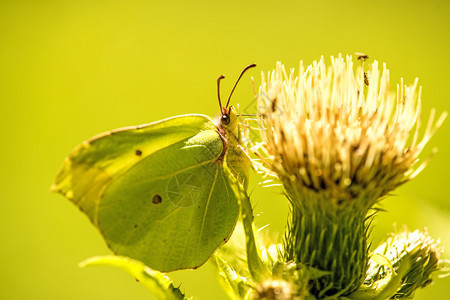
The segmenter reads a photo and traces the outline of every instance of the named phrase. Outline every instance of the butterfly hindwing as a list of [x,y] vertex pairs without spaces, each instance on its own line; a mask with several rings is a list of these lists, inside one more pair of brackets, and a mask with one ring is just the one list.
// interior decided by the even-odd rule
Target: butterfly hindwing
[[170,271],[183,268],[195,268],[202,264],[209,258],[213,251],[229,237],[235,225],[239,210],[236,188],[230,183],[231,177],[218,158],[222,151],[222,141],[217,132],[211,130],[202,132],[188,140],[182,141],[161,150],[142,160],[112,184],[105,192],[99,208],[99,227],[108,244],[114,252],[141,260],[152,268],[162,271]]

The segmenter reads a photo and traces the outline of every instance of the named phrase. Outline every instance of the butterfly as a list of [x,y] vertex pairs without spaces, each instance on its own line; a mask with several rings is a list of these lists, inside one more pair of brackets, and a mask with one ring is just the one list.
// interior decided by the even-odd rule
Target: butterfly
[[223,74],[217,80],[217,93],[221,112],[219,117],[214,121],[207,116],[199,114],[182,115],[143,125],[116,129],[93,137],[75,148],[65,160],[51,188],[70,200],[84,212],[99,230],[108,246],[114,253],[140,260],[151,268],[163,272],[200,267],[217,248],[227,241],[234,229],[239,215],[239,201],[247,187],[250,162],[242,147],[243,143],[236,111],[229,103],[237,84],[245,72],[256,65],[252,63],[242,71],[229,96],[226,105],[222,106],[220,95],[220,82]]

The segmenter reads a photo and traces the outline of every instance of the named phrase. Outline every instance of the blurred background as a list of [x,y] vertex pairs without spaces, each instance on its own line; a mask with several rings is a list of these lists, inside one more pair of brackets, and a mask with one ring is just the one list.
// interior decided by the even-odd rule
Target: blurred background
[[[94,1],[47,1],[1,0],[0,5],[0,227],[0,299],[153,299],[149,292],[122,270],[106,267],[78,268],[78,263],[91,256],[110,253],[98,232],[75,206],[61,196],[49,193],[49,188],[62,162],[74,146],[98,133],[119,127],[145,123],[176,115],[198,113],[214,116],[219,112],[216,97],[216,77],[221,74],[227,75],[222,87],[223,95],[227,94],[242,68],[251,63],[259,64],[240,82],[232,101],[255,113],[250,75],[259,83],[261,71],[268,72],[279,59],[288,67],[297,67],[300,59],[308,64],[324,55],[329,63],[329,55],[363,53],[389,65],[392,87],[403,77],[408,85],[418,76],[423,87],[423,114],[426,120],[432,106],[440,113],[450,109],[450,82],[448,74],[450,67],[450,2],[444,1],[243,1]],[[395,195],[383,201],[382,205],[387,211],[376,218],[373,239],[376,246],[395,223],[400,227],[404,224],[412,230],[425,228],[449,250],[443,256],[450,257],[450,203],[448,196],[450,172],[450,120],[447,120],[426,149],[423,158],[435,147],[440,150],[426,168],[416,179],[395,191]],[[258,178],[251,178],[258,226],[269,225],[265,230],[272,237],[283,230],[287,212],[286,200],[278,192],[257,187]],[[187,294],[202,299],[226,299],[209,263],[194,271],[174,272],[173,277]],[[450,293],[450,277],[418,292],[416,299],[441,299]]]

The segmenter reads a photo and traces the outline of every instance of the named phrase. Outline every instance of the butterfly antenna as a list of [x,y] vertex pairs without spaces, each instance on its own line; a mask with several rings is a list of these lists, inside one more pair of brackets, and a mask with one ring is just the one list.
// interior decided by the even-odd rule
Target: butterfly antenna
[[253,67],[256,67],[256,64],[251,64],[244,68],[236,82],[228,98],[227,103],[225,107],[228,107],[231,97],[239,81],[245,72],[249,69]]
[[220,81],[224,78],[226,77],[224,75],[220,75],[217,79],[217,93],[219,104],[220,110],[222,110],[222,107],[220,95]]

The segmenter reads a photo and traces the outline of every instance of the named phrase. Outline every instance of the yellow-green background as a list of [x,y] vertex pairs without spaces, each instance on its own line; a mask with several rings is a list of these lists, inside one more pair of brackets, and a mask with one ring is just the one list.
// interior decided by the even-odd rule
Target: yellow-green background
[[[409,84],[417,76],[423,86],[424,116],[435,106],[439,112],[450,109],[450,38],[450,7],[448,1],[167,1],[41,1],[1,0],[0,5],[0,251],[0,299],[152,299],[151,295],[138,283],[120,270],[104,267],[78,268],[76,264],[88,257],[109,252],[97,231],[77,208],[60,196],[49,192],[49,187],[64,158],[75,145],[95,134],[118,127],[139,124],[186,113],[201,113],[212,116],[218,113],[215,80],[220,73],[228,76],[223,83],[223,93],[227,93],[241,69],[249,63],[258,63],[258,69],[250,72],[259,81],[259,71],[272,69],[278,59],[288,66],[297,66],[300,58],[309,63],[323,55],[351,54],[357,51],[368,53],[370,58],[389,63],[393,85],[403,76]],[[450,125],[448,120],[430,143],[440,149],[426,169],[414,180],[395,192],[383,205],[390,212],[381,214],[375,219],[374,242],[378,242],[385,232],[392,229],[392,223],[405,224],[412,229],[425,227],[450,250],[450,202],[448,198],[450,170]],[[200,299],[225,299],[210,265],[206,264],[198,270],[179,272],[173,275],[188,295],[198,295]],[[253,199],[257,204],[256,211],[264,213],[258,218],[258,225],[270,224],[268,231],[282,230],[285,221],[286,201],[276,193],[256,187]],[[450,279],[446,278],[417,293],[417,299],[444,299],[450,291]],[[244,107],[253,101],[249,73],[240,84],[232,102]]]

